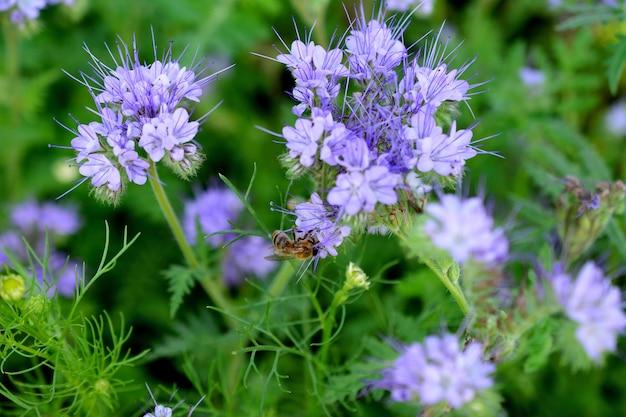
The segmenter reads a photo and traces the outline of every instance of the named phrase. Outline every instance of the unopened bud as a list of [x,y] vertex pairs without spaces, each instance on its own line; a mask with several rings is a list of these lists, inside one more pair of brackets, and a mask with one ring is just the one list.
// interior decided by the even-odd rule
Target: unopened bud
[[8,302],[12,302],[19,301],[24,296],[25,292],[25,284],[23,279],[20,275],[14,274],[8,274],[0,276],[0,298]]
[[29,315],[34,317],[38,317],[42,315],[45,311],[48,300],[46,296],[39,294],[30,296],[23,307],[23,311]]
[[346,289],[365,289],[365,290],[369,289],[370,284],[368,276],[365,273],[360,267],[355,264],[351,262],[348,266],[346,273],[346,281],[344,285]]

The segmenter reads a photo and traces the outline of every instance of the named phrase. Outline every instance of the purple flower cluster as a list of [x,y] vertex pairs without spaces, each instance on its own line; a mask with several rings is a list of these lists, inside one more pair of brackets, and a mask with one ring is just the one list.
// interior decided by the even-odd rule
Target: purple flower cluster
[[68,260],[67,256],[57,250],[55,246],[59,238],[65,237],[75,234],[82,224],[75,208],[59,206],[53,203],[40,203],[30,200],[12,207],[9,216],[11,228],[0,235],[0,267],[5,266],[11,267],[12,259],[26,263],[29,259],[28,250],[22,239],[25,239],[40,259],[47,257],[46,269],[37,264],[32,272],[49,296],[57,293],[70,298],[75,291],[77,283],[78,263]]
[[[216,249],[227,242],[236,238],[236,234],[227,232],[233,229],[233,225],[238,219],[243,209],[243,205],[236,195],[228,189],[221,187],[211,187],[197,194],[194,199],[186,201],[182,222],[187,239],[192,243],[198,243],[200,235],[212,247]],[[246,236],[237,240],[228,246],[221,267],[225,283],[230,286],[235,286],[241,283],[245,277],[250,275],[259,278],[263,278],[275,268],[275,263],[265,258],[272,254],[272,246],[266,239],[256,236]]]
[[68,5],[74,4],[74,0],[0,0],[0,12],[7,11],[11,11],[11,21],[18,24],[24,23],[25,21],[37,19],[41,11],[48,6],[62,3]]
[[181,65],[178,58],[174,58],[170,48],[162,58],[148,65],[141,62],[135,44],[131,52],[126,44],[119,44],[117,57],[112,56],[114,67],[109,67],[88,50],[96,76],[82,75],[83,82],[93,95],[99,121],[79,125],[70,146],[77,152],[76,160],[81,175],[90,180],[98,196],[107,201],[117,201],[126,183],[145,184],[149,175],[148,170],[151,164],[163,161],[181,177],[186,178],[194,175],[203,158],[199,144],[194,141],[200,122],[191,120],[187,104],[199,101],[204,88],[213,76],[198,76],[195,66],[189,69]]
[[503,230],[494,226],[493,220],[487,211],[481,198],[476,197],[463,199],[455,195],[441,195],[439,203],[431,203],[427,205],[425,211],[429,218],[424,226],[424,231],[437,247],[447,250],[455,261],[462,263],[472,259],[487,265],[494,265],[503,262],[508,254],[508,242]]
[[623,303],[619,287],[612,286],[599,267],[592,262],[587,262],[582,268],[575,280],[565,273],[560,271],[551,276],[551,282],[556,298],[563,308],[567,317],[577,323],[576,337],[590,358],[596,361],[600,360],[604,352],[615,352],[617,345],[617,336],[626,330],[626,315],[623,310]]
[[[448,69],[444,48],[439,48],[438,38],[425,50],[412,54],[401,39],[408,20],[385,21],[382,15],[369,21],[362,14],[346,37],[342,47],[326,49],[308,40],[295,40],[286,52],[278,55],[276,60],[288,67],[295,80],[292,96],[298,102],[292,112],[298,117],[293,126],[283,127],[282,134],[287,151],[284,158],[292,173],[308,173],[318,180],[316,199],[307,210],[318,213],[314,219],[322,221],[315,230],[328,230],[326,239],[320,238],[320,256],[336,253],[335,247],[350,231],[341,225],[355,218],[366,219],[380,207],[397,204],[401,193],[413,194],[415,190],[407,184],[420,183],[425,191],[438,177],[461,176],[466,161],[479,152],[472,145],[472,130],[459,129],[454,121],[448,126],[438,125],[439,115],[450,113],[450,107],[468,99],[469,83],[459,78],[467,68]],[[297,223],[311,223],[311,219],[300,219],[304,211],[296,209]],[[325,244],[329,237],[329,232],[333,245]],[[296,227],[296,233],[306,231]]]
[[495,369],[494,365],[484,360],[482,345],[474,341],[463,348],[456,336],[447,333],[441,336],[429,336],[421,343],[416,343],[406,346],[400,355],[390,367],[384,370],[382,379],[376,382],[373,386],[390,391],[392,400],[402,402],[418,400],[425,405],[444,403],[453,408],[458,408],[473,400],[478,393],[492,386],[493,382],[491,376]]

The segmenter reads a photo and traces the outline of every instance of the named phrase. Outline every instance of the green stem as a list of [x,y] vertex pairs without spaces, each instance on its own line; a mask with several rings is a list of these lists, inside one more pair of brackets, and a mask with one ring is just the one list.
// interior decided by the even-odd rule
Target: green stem
[[[442,283],[448,290],[465,316],[469,313],[470,309],[469,304],[462,291],[458,285],[451,281],[449,277],[444,273],[440,273],[438,268],[429,260],[418,255],[419,260],[432,270]],[[403,240],[406,245],[410,247],[409,239],[400,232],[395,232],[396,236]]]
[[271,298],[276,298],[280,296],[284,291],[294,273],[294,269],[293,265],[289,262],[283,262],[274,279],[272,283],[269,288],[268,293]]
[[[156,199],[163,214],[182,253],[188,266],[197,271],[201,271],[202,267],[192,248],[187,241],[177,216],[163,188],[159,178],[157,168],[155,163],[151,161],[149,176],[149,180]],[[228,313],[232,313],[232,308],[229,302],[225,296],[222,287],[208,275],[199,281],[206,292],[217,307]],[[234,324],[229,318],[228,322],[232,327]]]
[[425,259],[420,260],[431,269],[435,273],[446,288],[447,288],[462,311],[464,315],[467,315],[470,309],[467,301],[462,291],[458,285],[451,281],[449,277],[445,274],[440,274],[434,266],[429,261]]

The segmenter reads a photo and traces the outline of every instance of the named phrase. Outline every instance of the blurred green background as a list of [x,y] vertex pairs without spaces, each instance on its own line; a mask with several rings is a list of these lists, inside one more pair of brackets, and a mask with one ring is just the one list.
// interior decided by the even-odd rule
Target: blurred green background
[[[344,10],[353,11],[356,2],[331,0],[323,14],[324,0],[77,0],[73,8],[50,8],[43,12],[35,28],[19,35],[17,56],[6,46],[15,29],[5,25],[0,81],[1,228],[11,204],[28,198],[53,199],[65,191],[78,179],[76,169],[68,167],[71,151],[49,148],[47,144],[68,145],[73,136],[55,123],[54,118],[73,127],[71,115],[84,123],[93,120],[89,92],[61,71],[75,75],[90,70],[83,43],[97,55],[106,59],[105,43],[114,44],[117,36],[128,42],[134,35],[147,60],[151,57],[151,30],[161,48],[173,41],[175,53],[189,46],[189,58],[197,51],[214,71],[236,63],[212,85],[195,111],[198,116],[223,101],[202,127],[198,138],[208,159],[193,183],[185,183],[162,169],[161,176],[178,211],[194,189],[217,182],[217,172],[228,176],[239,188],[246,188],[256,162],[257,172],[252,201],[265,222],[277,228],[281,218],[270,210],[269,201],[278,201],[288,183],[277,159],[283,148],[255,126],[277,131],[294,120],[288,95],[292,81],[283,66],[250,53],[276,56],[274,45],[280,45],[272,27],[288,41],[295,37],[292,17],[301,28],[317,21],[317,30],[328,38],[347,29],[348,21]],[[432,16],[416,15],[406,34],[408,45],[430,30],[437,31],[444,21],[451,46],[463,41],[455,59],[458,63],[477,58],[465,77],[474,82],[488,81],[469,102],[478,123],[475,138],[495,136],[481,145],[484,149],[498,152],[503,158],[483,154],[468,162],[467,190],[484,190],[501,219],[514,218],[512,237],[516,250],[523,254],[548,239],[553,225],[548,210],[560,188],[560,178],[571,173],[588,182],[626,177],[624,137],[608,131],[604,115],[626,89],[610,94],[606,65],[613,44],[626,29],[621,22],[590,24],[572,29],[557,29],[571,15],[549,7],[546,0],[436,0]],[[135,329],[130,344],[135,352],[152,347],[170,331],[175,321],[206,306],[206,298],[198,288],[186,301],[176,319],[170,319],[167,286],[161,271],[182,260],[147,186],[130,186],[117,208],[99,204],[89,196],[89,186],[83,185],[62,200],[78,206],[85,225],[79,234],[67,243],[67,252],[95,267],[102,252],[105,219],[111,224],[113,248],[120,242],[124,226],[143,235],[112,271],[91,290],[85,312],[122,312]],[[500,370],[505,406],[511,416],[626,416],[626,367],[619,355],[611,358],[605,368],[576,374],[561,365],[555,356],[546,370],[523,374],[516,367]],[[388,279],[405,278],[406,282],[394,289],[407,311],[419,310],[424,296],[440,290],[424,290],[418,278],[424,275],[416,264],[401,262],[386,273]],[[617,270],[626,262],[625,218],[617,219],[592,256],[604,260],[609,270]],[[155,385],[188,385],[174,361],[159,359],[133,370],[135,379]],[[363,269],[373,271],[399,255],[397,244],[387,238],[370,238],[360,249]],[[528,86],[521,82],[519,70],[527,65],[544,72],[544,85]],[[145,393],[132,391],[126,398],[129,408],[142,406]],[[292,194],[307,196],[307,183],[295,184]],[[474,120],[468,108],[461,108],[463,125]],[[232,293],[243,298],[252,290],[245,287]],[[350,314],[369,314],[366,303]],[[385,413],[371,404],[372,413]],[[9,71],[17,61],[19,71]]]

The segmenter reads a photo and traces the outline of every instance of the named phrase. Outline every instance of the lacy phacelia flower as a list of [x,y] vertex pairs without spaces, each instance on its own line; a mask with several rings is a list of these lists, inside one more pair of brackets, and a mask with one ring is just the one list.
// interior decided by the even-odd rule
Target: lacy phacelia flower
[[41,11],[48,6],[63,3],[67,5],[73,4],[74,0],[0,0],[0,12],[5,11],[11,11],[11,19],[14,23],[23,24],[25,21],[37,19]]
[[430,217],[424,225],[424,231],[437,247],[447,250],[455,261],[462,263],[472,259],[490,265],[501,263],[508,256],[508,242],[502,229],[496,228],[492,218],[485,209],[482,199],[476,197],[467,199],[463,199],[454,195],[443,195],[438,203],[431,203],[426,206],[426,214]]
[[453,408],[458,408],[474,399],[477,393],[490,387],[493,383],[491,376],[496,367],[483,359],[483,349],[480,343],[472,342],[463,348],[455,335],[445,334],[441,336],[429,336],[421,343],[415,343],[405,347],[392,366],[384,370],[382,379],[373,385],[390,391],[392,400],[402,402],[418,400],[425,405],[432,405],[440,403],[445,403]]
[[13,228],[0,235],[0,266],[6,265],[10,266],[14,260],[29,265],[29,252],[26,245],[22,239],[24,239],[39,258],[45,261],[45,269],[37,263],[30,272],[37,280],[41,289],[51,297],[57,293],[63,296],[70,297],[74,294],[78,283],[79,263],[67,259],[67,256],[57,250],[58,238],[75,234],[81,226],[81,221],[75,208],[70,206],[61,206],[50,202],[40,203],[30,200],[11,207],[9,218]]
[[[344,44],[327,49],[307,39],[293,41],[288,51],[278,55],[276,60],[287,67],[296,81],[291,95],[298,102],[292,110],[298,119],[281,130],[287,152],[281,158],[294,176],[309,174],[317,183],[316,195],[320,201],[311,205],[321,208],[323,221],[315,220],[323,226],[318,230],[330,230],[324,241],[333,243],[319,245],[330,250],[319,250],[320,257],[336,253],[336,247],[349,232],[342,225],[356,225],[358,231],[376,227],[377,211],[406,200],[426,190],[441,177],[462,176],[466,161],[480,152],[472,144],[472,129],[459,127],[456,121],[441,123],[437,120],[450,120],[458,103],[469,99],[470,84],[460,78],[469,65],[453,69],[445,60],[446,52],[439,42],[440,35],[423,50],[413,54],[403,42],[403,34],[409,19],[385,19],[382,9],[378,17],[367,20],[362,12],[344,38]],[[305,231],[296,224],[295,234]],[[419,183],[419,190],[407,186]]]
[[80,174],[91,181],[97,196],[107,201],[116,202],[127,183],[142,185],[147,182],[149,165],[162,161],[185,179],[194,175],[203,159],[199,144],[194,141],[199,128],[199,122],[190,120],[189,105],[199,101],[204,88],[214,76],[200,76],[196,73],[197,65],[191,68],[183,67],[169,49],[161,61],[157,60],[150,64],[143,64],[134,45],[131,51],[127,45],[120,44],[113,69],[98,59],[88,50],[96,76],[81,75],[83,82],[89,89],[95,101],[96,112],[101,120],[78,126],[71,144],[77,154],[76,159]]
[[551,278],[551,284],[558,302],[562,305],[566,315],[577,324],[576,337],[590,358],[596,361],[600,360],[604,352],[615,352],[617,345],[618,335],[626,330],[626,314],[624,314],[621,294],[619,288],[612,286],[599,267],[592,262],[587,262],[582,268],[575,280],[563,272],[557,272]]
[[[222,187],[212,187],[197,194],[195,198],[186,202],[182,222],[187,239],[192,243],[198,242],[199,236],[203,236],[207,243],[216,249],[227,242],[236,238],[236,234],[228,231],[233,229],[243,209],[243,205],[239,198],[230,190]],[[227,285],[234,286],[242,282],[246,276],[253,276],[259,278],[263,278],[275,267],[275,263],[264,258],[272,254],[272,246],[268,240],[255,236],[247,236],[240,239],[227,246],[226,251],[222,264],[223,277]]]

